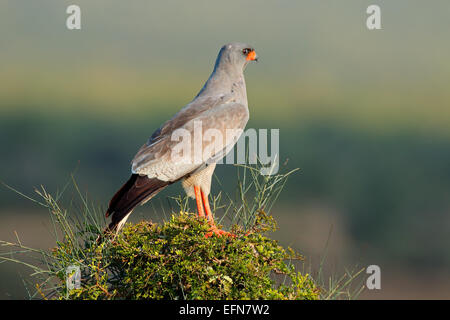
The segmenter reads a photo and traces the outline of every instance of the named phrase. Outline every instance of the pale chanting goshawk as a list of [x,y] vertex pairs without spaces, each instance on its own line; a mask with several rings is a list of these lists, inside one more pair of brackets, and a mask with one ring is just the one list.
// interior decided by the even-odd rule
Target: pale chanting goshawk
[[[220,50],[211,75],[195,98],[161,126],[139,150],[132,161],[132,174],[130,178],[116,193],[109,202],[109,206],[105,215],[113,219],[106,230],[118,232],[122,228],[128,217],[137,205],[145,203],[170,184],[180,181],[188,196],[195,198],[199,217],[206,217],[212,228],[206,236],[215,235],[230,234],[216,227],[208,200],[210,190],[212,175],[218,161],[234,146],[238,137],[220,144],[222,151],[214,154],[201,154],[201,161],[182,161],[177,157],[173,157],[173,151],[180,142],[173,138],[173,134],[178,131],[194,134],[196,124],[201,124],[202,133],[210,129],[218,130],[225,138],[227,130],[236,130],[242,132],[249,118],[249,113],[245,81],[243,73],[248,63],[258,59],[254,49],[249,45],[241,43],[231,43],[223,46]],[[215,139],[204,139],[196,142],[202,144],[201,150],[217,150],[217,145],[210,148]]]

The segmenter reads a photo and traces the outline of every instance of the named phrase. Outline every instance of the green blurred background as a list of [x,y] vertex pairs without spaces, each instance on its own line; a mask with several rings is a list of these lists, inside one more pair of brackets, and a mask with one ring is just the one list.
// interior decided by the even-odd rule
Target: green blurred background
[[[105,207],[111,196],[129,176],[131,158],[157,127],[193,98],[209,75],[220,46],[231,41],[248,42],[256,48],[261,62],[249,66],[246,71],[250,116],[249,128],[280,128],[280,155],[282,163],[288,158],[288,168],[302,168],[289,181],[272,214],[278,219],[280,230],[274,236],[283,244],[292,246],[304,254],[313,267],[324,253],[325,244],[332,228],[326,263],[330,273],[340,274],[345,267],[379,265],[382,273],[382,290],[364,291],[362,298],[450,298],[450,40],[450,4],[447,0],[429,2],[408,0],[386,1],[219,1],[121,1],[1,0],[0,5],[0,180],[29,195],[35,186],[44,185],[51,193],[64,185],[74,170],[81,189],[94,202]],[[49,249],[54,243],[49,231],[51,225],[48,213],[2,186],[0,192],[0,240],[14,240],[16,230],[25,245]],[[17,299],[27,297],[20,277],[27,277],[30,271],[4,262],[0,267],[0,299]],[[382,30],[369,31],[365,24],[367,6],[376,2],[382,9]],[[65,26],[67,6],[75,3],[81,7],[82,30],[69,32]],[[236,167],[219,165],[217,176],[231,193],[236,183]],[[131,220],[155,219],[151,205],[137,208]],[[177,195],[181,188],[173,186],[153,200],[154,204],[167,206],[167,197]],[[221,188],[215,183],[212,192],[217,194]]]

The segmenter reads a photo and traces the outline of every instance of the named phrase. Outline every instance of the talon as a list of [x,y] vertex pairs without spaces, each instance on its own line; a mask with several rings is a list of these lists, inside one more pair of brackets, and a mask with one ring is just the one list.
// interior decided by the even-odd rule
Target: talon
[[205,234],[205,238],[209,238],[210,237],[214,234],[218,236],[219,237],[223,235],[234,238],[237,236],[233,234],[224,230],[219,229],[214,225],[212,225],[210,231]]
[[212,211],[211,210],[208,199],[208,195],[203,192],[199,186],[194,185],[194,189],[198,212],[198,216],[201,217],[206,218],[211,227],[209,231],[205,235],[206,239],[210,237],[214,234],[220,237],[223,235],[235,238],[237,236],[229,232],[219,229],[215,224]]

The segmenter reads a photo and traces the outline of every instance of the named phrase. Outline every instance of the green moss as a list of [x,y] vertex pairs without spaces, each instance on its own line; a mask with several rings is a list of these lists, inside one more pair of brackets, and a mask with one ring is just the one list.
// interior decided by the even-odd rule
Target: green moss
[[[309,275],[298,273],[289,261],[302,258],[290,249],[286,250],[264,235],[267,231],[274,229],[274,220],[261,213],[249,235],[245,233],[236,225],[232,230],[236,237],[214,236],[205,238],[210,225],[203,219],[199,219],[193,214],[182,213],[174,216],[162,225],[145,222],[126,225],[121,233],[113,241],[106,241],[100,245],[89,247],[84,253],[87,260],[83,261],[83,280],[81,289],[72,290],[67,297],[63,287],[60,297],[75,299],[318,299],[319,292]],[[55,257],[64,258],[69,247],[60,244],[54,251]]]

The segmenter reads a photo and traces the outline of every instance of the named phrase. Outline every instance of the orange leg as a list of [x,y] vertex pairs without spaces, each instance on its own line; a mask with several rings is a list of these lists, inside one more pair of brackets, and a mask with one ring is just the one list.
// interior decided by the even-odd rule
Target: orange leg
[[235,236],[230,233],[226,231],[217,228],[215,224],[213,216],[209,203],[208,198],[204,193],[205,192],[201,191],[202,200],[206,213],[207,220],[208,220],[211,226],[210,232],[209,232],[204,236],[208,237],[212,236],[213,233],[219,236],[224,235],[231,236]]
[[198,186],[194,186],[194,190],[197,207],[198,212],[198,216],[201,217],[205,217],[204,211],[203,210],[201,194],[200,187]]
[[204,193],[201,189],[201,191],[202,201],[204,206],[207,220],[213,225],[215,225],[213,215],[211,210],[210,207],[209,203],[208,198]]

